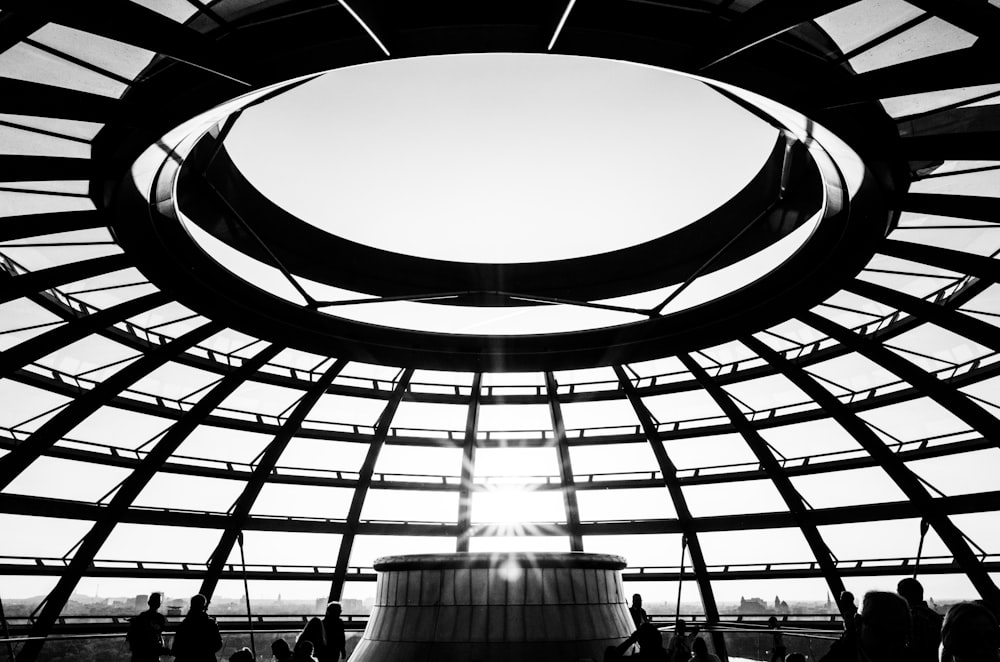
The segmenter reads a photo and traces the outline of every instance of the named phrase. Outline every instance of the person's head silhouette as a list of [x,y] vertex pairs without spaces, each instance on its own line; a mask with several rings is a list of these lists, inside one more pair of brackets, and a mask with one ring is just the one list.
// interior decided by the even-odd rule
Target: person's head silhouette
[[195,594],[190,601],[190,613],[199,613],[207,610],[208,600],[203,594]]
[[156,611],[161,605],[161,594],[156,592],[150,594],[147,603],[151,610]]

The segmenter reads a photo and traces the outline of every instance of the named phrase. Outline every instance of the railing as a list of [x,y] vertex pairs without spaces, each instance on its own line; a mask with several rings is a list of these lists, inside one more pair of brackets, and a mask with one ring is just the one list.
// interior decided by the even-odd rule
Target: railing
[[[774,631],[766,627],[766,620],[770,615],[723,615],[718,623],[707,624],[702,614],[681,614],[690,626],[698,625],[710,650],[714,647],[710,633],[719,633],[723,636],[731,662],[743,660],[769,661]],[[116,619],[111,631],[82,633],[59,633],[63,625],[57,625],[56,632],[47,637],[39,661],[72,659],[76,662],[113,662],[129,660],[130,656],[124,637],[127,617],[107,617]],[[837,615],[783,615],[780,630],[788,652],[801,652],[811,659],[819,659],[838,636],[841,624]],[[293,643],[309,616],[302,616],[280,624],[269,622],[265,616],[256,621],[252,632],[258,662],[271,662],[270,643],[279,638]],[[223,636],[223,647],[217,654],[218,660],[226,660],[234,651],[251,646],[251,631],[247,626],[246,618],[236,621],[218,620]],[[366,617],[345,617],[348,656],[353,651],[367,622]],[[32,636],[16,635],[6,639],[0,638],[0,662],[12,662],[7,655],[8,645],[15,652]],[[669,639],[674,621],[674,615],[651,615],[651,621],[662,630],[665,641]],[[164,642],[169,646],[172,637],[168,633]]]
[[[372,477],[373,485],[410,484],[455,489],[462,483],[459,475],[377,472]],[[983,440],[979,433],[970,430],[938,435],[911,441],[900,441],[888,447],[894,452],[903,455],[965,442],[974,442]],[[647,483],[651,481],[662,481],[662,473],[657,469],[575,474],[574,481],[579,487],[597,483],[620,482]],[[869,455],[862,449],[848,449],[804,456],[776,458],[778,463],[784,470],[854,459],[869,459]],[[481,475],[474,478],[473,489],[486,489],[498,485],[534,485],[557,486],[561,484],[559,476],[554,474],[516,475]],[[166,466],[178,466],[248,474],[257,468],[258,464],[176,455],[168,459]],[[57,448],[71,449],[130,460],[140,461],[148,455],[147,451],[71,439],[64,439],[57,443]],[[681,469],[677,470],[677,476],[683,479],[743,473],[765,473],[761,462],[751,461]],[[301,477],[350,482],[360,480],[359,471],[289,466],[278,466],[271,471],[274,476]],[[0,428],[0,446],[15,447],[19,442],[8,428]],[[9,441],[5,444],[5,434]]]
[[[89,564],[88,573],[96,575],[121,576],[201,576],[208,571],[208,562],[174,562],[113,559],[98,559]],[[706,569],[711,576],[760,575],[777,576],[794,573],[803,574],[814,573],[819,577],[820,565],[814,560],[767,563],[707,564]],[[246,575],[256,578],[279,576],[284,579],[297,578],[328,579],[334,576],[336,568],[331,565],[268,564],[250,563],[245,566]],[[892,574],[908,573],[914,569],[916,562],[914,557],[896,556],[879,558],[834,560],[835,567],[846,574],[870,574],[883,571]],[[0,568],[11,574],[58,574],[71,564],[72,557],[0,556]],[[622,570],[623,581],[661,581],[667,578],[674,580],[682,573],[678,565],[634,566]],[[921,556],[919,568],[925,572],[933,572],[937,569],[951,571],[957,563],[952,555]],[[374,581],[377,576],[372,566],[348,566],[347,579],[354,581]],[[979,562],[1000,570],[1000,554],[978,553]],[[241,575],[244,566],[234,563],[223,565],[222,574]],[[695,577],[691,567],[685,566],[683,577]]]

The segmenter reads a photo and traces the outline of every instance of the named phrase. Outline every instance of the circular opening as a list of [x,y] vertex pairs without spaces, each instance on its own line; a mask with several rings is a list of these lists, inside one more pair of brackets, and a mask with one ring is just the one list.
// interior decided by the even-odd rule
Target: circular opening
[[760,169],[774,146],[777,130],[699,80],[657,68],[594,58],[535,54],[488,53],[393,60],[334,70],[243,111],[224,143],[238,170],[264,195],[291,214],[327,232],[363,245],[416,257],[472,263],[517,263],[559,260],[623,249],[668,234],[704,216],[741,190]]

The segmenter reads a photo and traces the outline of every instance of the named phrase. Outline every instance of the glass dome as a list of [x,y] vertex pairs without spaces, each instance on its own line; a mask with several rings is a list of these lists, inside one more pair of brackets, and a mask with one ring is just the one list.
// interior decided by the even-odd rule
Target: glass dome
[[[586,551],[624,556],[626,587],[666,613],[678,608],[712,624],[750,598],[779,599],[821,614],[842,590],[892,589],[917,566],[927,594],[940,604],[979,597],[996,605],[1000,546],[1000,362],[1000,230],[1000,74],[991,59],[1000,30],[999,3],[880,0],[807,4],[775,0],[559,3],[550,15],[535,2],[411,4],[116,0],[97,3],[34,3],[0,11],[0,345],[0,600],[33,611],[29,633],[47,636],[84,596],[210,595],[217,606],[243,595],[241,552],[254,599],[366,601],[374,594],[374,558],[409,552]],[[308,300],[294,309],[263,285],[228,277],[171,217],[175,195],[209,196],[232,180],[212,179],[213,160],[239,104],[324,72],[372,62],[468,53],[552,54],[636,63],[681,72],[754,97],[750,113],[786,108],[804,118],[803,133],[775,143],[773,168],[761,167],[761,191],[726,192],[725,213],[681,251],[696,256],[684,270],[625,246],[602,266],[557,264],[539,275],[531,306],[639,307],[642,323],[539,326],[522,338],[356,320],[341,325]],[[700,283],[806,223],[816,212],[825,217],[795,257],[758,280],[673,313],[615,299],[657,282],[665,300]],[[268,241],[269,233],[222,196],[201,208],[218,246],[266,263],[294,291],[293,254]],[[431,262],[384,280],[384,265],[357,281],[360,294],[425,307],[441,273]],[[481,283],[455,303],[495,315],[526,301]],[[226,112],[207,123],[189,159],[163,136],[218,108]],[[149,201],[132,178],[143,154],[157,146],[162,157],[148,173]],[[153,186],[155,177],[188,167],[189,180],[171,189]],[[801,172],[801,195],[789,193],[782,173]],[[42,642],[23,643],[17,659],[35,660]],[[532,279],[512,267],[505,272],[530,291]]]

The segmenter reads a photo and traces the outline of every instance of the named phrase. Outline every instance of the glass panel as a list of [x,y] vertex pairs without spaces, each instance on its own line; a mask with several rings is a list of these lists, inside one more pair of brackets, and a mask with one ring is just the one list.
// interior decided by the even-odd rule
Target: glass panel
[[[392,426],[400,434],[404,434],[414,431],[420,431],[423,436],[425,431],[450,431],[464,434],[468,412],[468,405],[462,405],[419,402],[404,399],[400,404],[392,421]],[[445,436],[431,433],[425,436]]]
[[699,390],[643,397],[642,401],[655,419],[661,423],[680,421],[697,421],[688,425],[704,425],[719,422],[724,418],[723,413],[707,391]]
[[157,436],[173,423],[171,420],[106,406],[99,409],[87,418],[67,435],[67,439],[76,440],[122,448],[135,449]]
[[779,408],[804,403],[810,408],[814,406],[810,398],[783,375],[772,375],[772,376],[748,380],[726,385],[723,388],[737,403],[745,413],[765,411],[774,408]]
[[891,441],[909,441],[925,439],[943,435],[949,435],[968,430],[969,426],[963,422],[945,408],[928,398],[919,398],[914,400],[867,411],[859,412],[858,416],[867,422],[883,439]]
[[0,350],[5,351],[18,344],[52,329],[63,323],[61,318],[26,298],[20,298],[0,305]]
[[998,488],[997,477],[1000,473],[1000,449],[993,448],[909,462],[905,464],[921,478],[946,495],[969,494],[994,491]]
[[458,492],[370,489],[366,495],[361,514],[361,520],[371,521],[456,523],[458,513]]
[[850,63],[857,74],[909,61],[966,48],[973,45],[977,37],[938,18],[931,18],[926,21],[851,59]]
[[840,459],[857,456],[868,456],[855,439],[835,421],[826,419],[777,427],[760,429],[758,433],[779,453],[789,458],[810,457],[811,464],[817,461],[816,456],[820,454],[854,452],[849,455],[835,455],[826,459]]
[[10,494],[19,494],[57,499],[65,499],[89,502],[95,502],[103,497],[129,475],[129,470],[121,468],[44,456],[34,461],[13,480],[2,492]]
[[47,517],[39,517],[0,513],[0,530],[11,532],[17,531],[17,535],[5,535],[0,550],[0,554],[8,556],[37,557],[63,557],[93,526],[92,522],[87,521]]
[[222,535],[222,530],[177,526],[167,526],[125,523],[118,523],[95,557],[100,560],[142,561],[174,564],[187,563],[207,563]]
[[684,439],[670,439],[663,442],[668,456],[679,471],[723,465],[749,464],[749,468],[756,468],[758,460],[740,434],[726,434]]
[[842,395],[850,393],[859,393],[899,381],[897,376],[873,361],[857,353],[851,352],[838,357],[810,365],[806,371],[820,382],[823,387],[835,395]]
[[574,473],[577,477],[590,475],[647,472],[658,471],[659,468],[649,444],[645,441],[637,443],[622,443],[603,445],[569,446],[569,452]]
[[174,362],[170,362],[160,367],[138,380],[129,390],[156,395],[175,400],[183,399],[187,402],[197,402],[207,391],[209,387],[221,379],[221,375]]
[[186,0],[130,0],[134,3],[161,14],[177,22],[182,23],[192,16],[197,12],[196,6]]
[[[993,256],[1000,248],[1000,232],[995,224],[941,216],[905,212],[900,216],[899,227],[888,236],[892,239],[896,239],[913,243],[918,243],[966,252],[974,255]],[[914,296],[925,296],[948,284],[945,279],[938,278],[938,288],[926,286],[915,290]],[[947,275],[952,273],[923,266],[919,273],[934,273]]]
[[243,481],[192,476],[159,472],[153,476],[134,502],[134,506],[140,507],[189,510],[207,512],[226,512],[239,496],[246,485]]
[[[90,145],[85,142],[43,134],[29,129],[4,125],[0,125],[0,154],[17,154],[90,159]],[[7,115],[0,115],[0,122],[6,121]]]
[[355,472],[359,471],[368,452],[368,443],[363,443],[295,437],[291,439],[278,462],[278,466],[286,469],[283,473],[307,473],[303,471],[288,471],[288,468],[299,468],[311,472],[334,471],[346,471]]
[[[920,538],[920,521],[916,518],[895,520],[864,522],[856,522],[818,527],[821,536],[839,561],[871,559],[900,559],[915,558]],[[947,555],[948,551],[934,530],[930,529],[925,539],[922,553],[924,557]]]
[[625,534],[618,535],[584,536],[583,539],[585,552],[594,553],[614,554],[624,557],[628,562],[628,570],[643,567],[661,568],[670,567],[679,567],[681,551],[681,534]]
[[[304,391],[248,380],[239,385],[220,405],[215,413],[229,416],[236,415],[236,412],[248,412],[270,416],[287,416],[301,398],[305,395]],[[225,410],[237,410],[229,413]],[[310,416],[316,413],[315,408]]]
[[131,79],[140,73],[153,58],[153,52],[94,34],[52,23],[48,23],[31,35],[31,39],[73,57],[87,62],[118,76]]
[[184,457],[200,458],[228,462],[250,463],[259,457],[273,438],[271,435],[248,432],[215,426],[203,425],[192,431],[173,454],[175,460]]
[[590,490],[577,490],[580,521],[617,521],[671,519],[677,518],[669,492],[664,487],[647,488]]
[[511,552],[570,552],[570,542],[567,537],[538,535],[516,535],[514,536],[475,536],[470,539],[470,552],[492,552],[496,553]]
[[558,456],[555,448],[550,446],[537,448],[477,448],[473,475],[477,482],[493,482],[495,478],[535,476],[559,476]]
[[[372,567],[376,559],[381,557],[402,554],[444,553],[455,551],[455,538],[440,536],[427,536],[357,535],[354,540],[349,563],[350,567]],[[336,564],[336,553],[328,560],[329,564]]]
[[497,488],[487,491],[473,492],[471,502],[472,522],[477,523],[494,523],[514,527],[526,522],[565,522],[566,518],[563,497],[559,491],[553,490],[534,491],[511,488]]
[[[929,112],[965,100],[974,99],[984,95],[988,95],[1000,90],[1000,85],[992,84],[969,87],[957,88],[950,90],[938,90],[931,92],[887,98],[881,100],[886,111],[892,118],[900,118],[916,114]],[[915,190],[911,184],[911,190]]]
[[251,510],[251,515],[265,516],[328,519],[345,519],[355,490],[347,488],[306,485],[276,484],[270,483],[264,485]]
[[925,297],[955,282],[961,275],[951,271],[883,255],[875,255],[862,272],[858,274],[859,279],[871,282],[921,298]]
[[[251,580],[247,582],[252,608],[256,613],[275,614],[290,614],[301,615],[315,613],[318,605],[326,603],[331,585],[328,581],[310,581],[282,579],[276,575],[274,579],[264,580]],[[244,624],[247,610],[244,584],[241,580],[225,579],[219,582],[208,613],[218,616],[242,617]],[[220,651],[220,658],[225,659],[238,649],[233,643]],[[257,646],[262,650],[269,650],[269,645],[265,647],[262,640],[271,641],[268,635],[257,634]]]
[[1000,377],[993,377],[962,388],[959,390],[974,399],[979,404],[999,418],[1000,416]]
[[[301,532],[292,532],[262,531],[246,530],[244,534],[243,551],[247,565],[309,566],[331,568],[335,566],[342,538],[341,534]],[[240,563],[240,550],[238,544],[234,546],[227,563]]]
[[842,52],[848,53],[907,21],[919,16],[925,12],[910,4],[901,0],[862,0],[820,17],[814,20],[837,44]]
[[699,533],[698,536],[707,565],[731,565],[793,563],[810,562],[816,560],[801,530],[796,528],[777,528],[773,529],[739,530],[733,531],[707,531]]
[[552,429],[552,419],[547,405],[526,405],[482,405],[480,409],[478,431],[483,432],[506,431],[539,431]]
[[373,399],[327,394],[323,394],[308,416],[308,421],[313,422],[321,421],[352,425],[373,426],[376,422],[386,407],[386,401]]
[[814,508],[825,508],[907,500],[904,494],[881,468],[873,467],[817,474],[813,474],[791,477],[792,483],[806,502]]
[[22,42],[7,49],[0,57],[0,76],[51,85],[114,98],[119,98],[127,88],[125,84]]
[[46,419],[51,415],[51,411],[69,402],[69,398],[3,378],[0,382],[0,402],[18,402],[18,407],[0,407],[0,428],[12,428],[16,426],[19,430],[27,432],[33,431]]
[[886,341],[885,345],[900,355],[929,372],[955,366],[992,353],[990,349],[967,339],[953,332],[930,323],[924,323],[918,327]]
[[[1000,168],[959,174],[963,171],[985,168],[995,168],[1000,165],[998,161],[957,161],[947,160],[934,170],[932,176],[913,182],[910,187],[910,192],[995,197],[1000,196]],[[1000,84],[994,86],[1000,93]]]
[[723,515],[770,512],[782,512],[787,510],[785,503],[771,481],[767,480],[754,480],[717,484],[695,485],[684,486],[682,490],[692,515],[696,517],[705,517]]
[[571,402],[562,404],[561,408],[566,429],[571,430],[594,428],[613,428],[606,432],[632,431],[638,424],[638,419],[632,406],[627,399],[584,402]]
[[433,476],[457,476],[461,475],[463,452],[461,448],[404,446],[387,444],[381,448],[375,467],[376,474],[397,474],[391,477],[394,480],[404,476],[424,475]]

